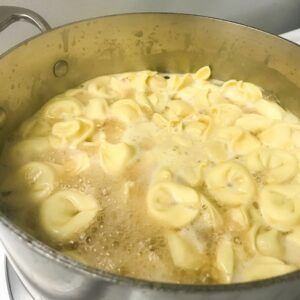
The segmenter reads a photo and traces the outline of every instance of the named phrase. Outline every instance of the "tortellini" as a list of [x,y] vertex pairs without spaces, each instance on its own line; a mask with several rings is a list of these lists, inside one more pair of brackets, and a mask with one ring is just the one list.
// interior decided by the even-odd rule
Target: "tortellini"
[[52,147],[49,141],[48,137],[35,137],[37,138],[26,139],[22,140],[11,147],[8,153],[6,158],[8,163],[14,165],[21,165],[41,157],[51,150]]
[[82,113],[82,107],[80,103],[74,99],[70,98],[59,98],[53,100],[46,104],[42,111],[46,119],[53,120],[66,120],[70,119],[74,117],[79,117]]
[[55,123],[52,128],[52,134],[55,138],[51,140],[54,147],[58,147],[64,144],[67,144],[73,147],[77,146],[80,143],[84,141],[89,137],[90,137],[93,132],[94,128],[94,124],[91,120],[83,118],[79,118],[71,120],[65,121]]
[[125,143],[120,143],[114,144],[104,141],[100,146],[100,162],[103,169],[107,174],[117,175],[124,170],[134,157],[135,151],[133,147]]
[[1,191],[14,192],[20,193],[20,195],[35,201],[39,201],[47,197],[51,194],[55,187],[56,183],[56,170],[50,164],[46,164],[41,162],[29,162],[18,169],[7,177],[2,183]]
[[225,82],[222,88],[223,95],[231,102],[238,105],[244,106],[248,104],[248,102],[254,102],[262,99],[262,92],[260,88],[251,83],[241,81],[231,80],[226,82]]
[[275,229],[283,232],[287,232],[293,229],[296,225],[300,223],[300,185],[296,184],[284,184],[280,185],[268,185],[263,188],[259,196],[259,204],[261,212],[265,222],[270,226]]
[[138,104],[134,101],[130,99],[123,99],[117,101],[111,105],[110,110],[110,115],[115,118],[120,120],[125,123],[128,123],[137,120],[142,114],[142,112]]
[[174,265],[182,269],[193,270],[198,270],[204,263],[204,257],[203,253],[196,244],[192,241],[187,239],[186,237],[179,233],[170,231],[166,235],[168,245],[170,252]]
[[277,183],[281,183],[292,179],[297,174],[298,168],[298,162],[296,157],[288,152],[280,149],[274,149],[262,148],[256,152],[252,153],[247,157],[247,161],[246,163],[249,170],[253,173],[261,172],[263,177],[264,182],[270,184]]
[[200,202],[199,197],[196,191],[190,187],[172,182],[162,182],[156,184],[150,188],[147,197],[147,204],[149,215],[162,224],[169,227],[174,228],[180,228],[193,221],[196,217],[199,212],[200,206]]
[[222,278],[225,283],[230,283],[232,279],[233,272],[234,266],[234,254],[233,245],[232,241],[228,238],[227,237],[223,237],[219,242],[217,246],[216,253],[216,264],[218,268],[221,272],[223,278]]
[[298,266],[300,265],[300,258],[299,254],[300,248],[300,228],[298,225],[295,229],[284,237],[284,249],[285,251],[284,258],[288,263],[295,264]]
[[45,233],[55,240],[62,241],[70,240],[90,226],[99,210],[99,204],[93,197],[73,190],[69,190],[65,191],[60,191],[54,194],[42,202],[39,214],[39,221],[41,226]]
[[208,172],[205,179],[209,192],[215,199],[220,205],[232,207],[242,205],[246,205],[252,202],[255,192],[255,185],[251,176],[245,167],[237,163],[233,162],[225,162],[217,165],[211,168]]
[[251,281],[265,279],[270,277],[274,277],[282,275],[296,270],[295,266],[287,265],[282,261],[273,257],[263,256],[257,256],[243,269],[241,279],[243,281]]
[[[300,153],[300,123],[297,117],[284,109],[276,102],[269,101],[263,89],[253,83],[235,80],[223,82],[212,78],[210,66],[205,66],[194,73],[178,74],[164,74],[154,71],[131,72],[97,77],[53,98],[14,132],[5,144],[0,167],[0,208],[19,225],[67,255],[83,263],[120,274],[141,277],[149,280],[192,284],[241,282],[277,276],[300,269]],[[121,257],[126,257],[126,264],[119,265]]]

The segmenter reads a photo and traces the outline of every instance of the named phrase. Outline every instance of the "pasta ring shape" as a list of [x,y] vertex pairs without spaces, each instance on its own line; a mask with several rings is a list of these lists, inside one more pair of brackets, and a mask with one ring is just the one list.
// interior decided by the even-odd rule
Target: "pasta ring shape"
[[90,137],[94,130],[94,122],[88,119],[82,118],[79,118],[71,120],[65,121],[55,123],[52,128],[52,134],[59,139],[58,144],[68,144],[72,147],[76,146]]
[[229,126],[233,125],[236,120],[242,115],[242,110],[237,106],[233,104],[225,103],[220,103],[222,104],[213,105],[211,108],[211,114],[213,118],[215,124],[222,127]]
[[188,103],[181,100],[171,100],[167,105],[166,112],[165,110],[164,116],[169,120],[175,122],[177,122],[181,120],[189,115],[193,112],[193,110],[192,106],[188,104]]
[[293,266],[288,265],[278,259],[273,257],[263,256],[257,256],[244,268],[242,277],[244,282],[245,281],[250,281],[261,280],[266,278],[279,276],[294,271],[296,268]]
[[46,137],[38,137],[36,138],[26,139],[21,141],[16,144],[15,144],[9,149],[8,158],[8,163],[16,166],[21,165],[30,161],[31,161],[44,154],[51,150],[51,146],[48,138]]
[[275,229],[283,232],[287,232],[293,229],[296,225],[300,223],[300,185],[294,184],[282,184],[280,185],[273,185],[265,186],[261,191],[259,197],[259,204],[260,208],[263,218],[268,225]]
[[36,117],[32,117],[24,122],[21,126],[20,129],[20,133],[22,137],[23,138],[27,138],[44,137],[48,136],[51,132],[51,127],[49,123],[43,119]]
[[103,169],[105,173],[110,174],[118,174],[122,172],[132,160],[135,154],[135,151],[133,147],[125,143],[121,143],[113,144],[103,141],[102,145],[100,147],[100,162]]
[[250,113],[249,114],[245,114],[240,117],[240,118],[236,120],[235,125],[238,127],[242,128],[242,129],[250,132],[256,134],[268,128],[272,125],[272,120],[258,114]]
[[269,128],[261,132],[258,136],[258,137],[262,144],[271,147],[276,148],[280,148],[284,149],[290,145],[291,143],[291,136],[292,132],[290,126],[287,126],[289,125],[282,123],[278,123],[280,124],[276,124]]
[[257,112],[263,116],[267,117],[268,119],[277,120],[282,120],[285,113],[285,112],[277,103],[261,99],[261,100],[255,103],[255,108]]
[[256,190],[255,185],[251,177],[246,168],[239,164],[234,162],[227,162],[221,163],[211,168],[207,173],[205,180],[209,192],[220,205],[232,207],[249,204],[253,199]]
[[71,119],[75,117],[79,117],[82,113],[82,108],[80,104],[75,98],[65,99],[66,98],[61,99],[57,98],[59,99],[54,99],[45,105],[45,106],[42,111],[44,117],[50,120],[66,120]]
[[107,102],[103,99],[97,98],[93,98],[95,99],[90,99],[87,104],[83,111],[86,118],[89,119],[93,120],[102,121],[106,118],[108,111],[108,106]]
[[118,119],[123,122],[126,123],[134,122],[135,121],[142,116],[142,112],[138,104],[134,101],[130,99],[124,99],[114,102],[110,107],[110,115],[114,118]]
[[197,248],[195,244],[188,240],[183,236],[176,232],[170,231],[166,235],[167,242],[172,259],[175,266],[182,269],[191,270],[198,270],[204,262],[203,255]]
[[42,202],[39,213],[39,221],[41,226],[46,234],[55,241],[64,242],[70,240],[90,226],[99,210],[99,206],[95,198],[89,195],[84,194],[74,190],[69,190],[65,191],[60,191],[54,194]]
[[246,105],[247,107],[248,102],[255,102],[262,99],[262,93],[259,87],[251,83],[240,81],[232,80],[228,80],[230,81],[225,82],[222,87],[222,94],[231,102],[237,105],[245,106]]
[[258,151],[250,154],[246,159],[246,164],[249,170],[254,173],[258,172],[262,172],[264,175],[264,179],[266,183],[281,183],[290,180],[294,178],[298,171],[298,162],[296,157],[290,153],[286,151],[278,149],[261,149]]
[[3,181],[1,190],[4,191],[22,193],[30,200],[36,201],[40,201],[50,195],[54,189],[56,184],[56,176],[54,168],[51,165],[39,162],[34,161],[26,164],[21,167],[15,172],[9,176]]
[[200,201],[197,192],[193,189],[187,186],[170,182],[163,182],[155,184],[149,188],[147,199],[147,206],[149,215],[160,223],[168,227],[175,228],[179,228],[184,226],[193,221],[199,212],[199,208]]

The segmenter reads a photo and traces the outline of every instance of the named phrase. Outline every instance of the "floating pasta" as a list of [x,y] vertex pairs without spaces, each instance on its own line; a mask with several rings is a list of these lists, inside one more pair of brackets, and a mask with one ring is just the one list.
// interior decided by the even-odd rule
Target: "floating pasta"
[[120,143],[114,144],[103,141],[102,145],[100,147],[100,162],[103,169],[107,174],[113,174],[117,175],[123,171],[132,160],[134,156],[135,152],[133,147],[125,143]]
[[251,113],[247,114],[243,114],[240,118],[238,118],[235,123],[236,126],[241,128],[252,133],[256,134],[267,129],[268,128],[272,125],[273,121],[266,117],[260,115],[258,114]]
[[205,262],[203,253],[201,249],[197,248],[196,244],[189,240],[181,234],[177,232],[170,231],[166,235],[166,237],[169,249],[174,265],[182,269],[191,270],[198,270]]
[[169,227],[174,228],[179,228],[184,226],[194,220],[198,213],[200,208],[199,206],[200,202],[199,197],[196,191],[190,187],[172,182],[162,182],[155,184],[149,189],[147,197],[147,206],[149,215],[162,224]]
[[93,98],[95,99],[90,99],[87,104],[83,111],[84,116],[88,119],[99,121],[104,121],[107,116],[108,111],[108,107],[107,102],[103,99]]
[[48,137],[37,137],[35,138],[25,139],[15,144],[10,147],[8,152],[7,163],[14,165],[21,165],[28,162],[39,159],[52,149],[51,145],[49,141]]
[[224,103],[222,104],[213,105],[211,109],[211,114],[216,125],[222,127],[229,126],[233,125],[236,120],[242,115],[242,111],[238,106],[231,104]]
[[243,273],[241,277],[242,281],[250,281],[259,280],[271,277],[275,277],[281,275],[294,271],[296,267],[286,264],[282,261],[273,257],[263,256],[257,256],[249,262],[245,268],[243,269]]
[[134,100],[128,99],[123,99],[115,102],[111,105],[110,109],[110,113],[111,117],[115,118],[125,123],[129,123],[135,121],[142,116],[142,112],[139,106]]
[[63,98],[54,99],[46,104],[43,108],[42,110],[43,116],[47,119],[55,121],[60,120],[67,120],[75,117],[79,117],[82,113],[82,108],[80,104],[76,99],[72,98],[67,99],[62,97]]
[[300,262],[299,252],[300,250],[300,227],[298,226],[293,229],[293,231],[284,236],[284,244],[283,242],[284,248],[284,259],[289,263],[297,265],[299,268]]
[[55,137],[50,140],[53,146],[57,148],[66,144],[72,146],[70,147],[75,147],[79,144],[84,141],[91,136],[94,130],[94,124],[91,120],[84,118],[79,118],[71,120],[65,121],[55,123],[52,128],[52,135]]
[[282,107],[280,107],[277,103],[261,99],[261,100],[255,103],[255,108],[256,112],[266,117],[270,120],[282,120],[285,113],[285,112]]
[[233,244],[230,238],[225,236],[220,239],[220,240],[217,246],[216,253],[216,265],[220,272],[221,272],[222,280],[225,283],[229,283],[231,282],[234,268],[234,257]]
[[300,221],[300,185],[296,184],[284,184],[280,185],[269,185],[264,187],[260,193],[259,198],[259,204],[261,212],[265,222],[270,226],[275,229],[283,232],[287,232],[293,229]]
[[192,106],[185,102],[180,100],[173,100],[168,103],[164,116],[169,120],[173,122],[177,122],[181,120],[189,115],[193,112],[193,110]]
[[241,205],[245,205],[251,203],[255,194],[255,184],[249,173],[246,168],[239,164],[234,162],[227,162],[221,163],[211,168],[207,173],[205,180],[209,192],[215,199],[220,205],[228,206],[232,207]]
[[24,138],[29,138],[44,137],[48,136],[51,132],[51,127],[49,123],[45,120],[36,116],[38,117],[33,117],[23,122],[20,128],[20,133],[23,139]]
[[290,126],[287,124],[282,123],[278,123],[263,131],[258,135],[258,137],[262,144],[270,147],[286,149],[291,143],[291,134],[292,132]]
[[275,149],[262,148],[257,151],[249,155],[246,160],[246,164],[251,173],[259,173],[265,183],[281,183],[290,180],[297,174],[298,170],[298,162],[296,157],[288,152],[283,150]]
[[34,162],[29,162],[16,170],[16,171],[6,177],[1,186],[1,192],[17,193],[21,196],[24,196],[30,200],[36,201],[40,201],[45,198],[49,196],[53,191],[56,185],[57,181],[57,176],[56,171],[50,164],[46,164],[41,162],[36,162],[32,161]]
[[230,80],[226,82],[225,82],[222,87],[222,94],[231,102],[238,105],[245,106],[249,105],[249,102],[252,103],[262,99],[262,92],[260,88],[253,84],[248,82],[238,81],[234,80]]
[[247,208],[243,207],[235,207],[227,210],[225,217],[226,217],[228,226],[231,231],[243,231],[248,229],[250,225],[250,220]]
[[49,237],[55,241],[64,242],[70,240],[89,227],[100,209],[97,200],[91,196],[74,190],[68,190],[64,191],[60,191],[54,194],[42,202],[39,213],[39,221],[42,228]]

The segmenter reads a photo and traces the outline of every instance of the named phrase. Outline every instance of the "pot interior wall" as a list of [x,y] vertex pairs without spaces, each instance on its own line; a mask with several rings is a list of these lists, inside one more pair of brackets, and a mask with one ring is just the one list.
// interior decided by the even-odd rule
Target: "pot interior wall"
[[[300,94],[300,47],[273,36],[244,26],[205,17],[175,14],[133,14],[100,18],[76,23],[57,29],[26,42],[0,59],[0,105],[7,113],[7,120],[0,132],[1,142],[8,133],[26,117],[30,115],[48,99],[61,92],[99,75],[147,69],[169,72],[186,72],[193,71],[204,65],[211,65],[213,72],[213,77],[222,80],[233,78],[254,82],[277,96],[283,105],[297,114],[300,110],[298,98]],[[53,72],[55,64],[61,60],[65,61],[59,65],[62,70],[58,70],[58,78]]]

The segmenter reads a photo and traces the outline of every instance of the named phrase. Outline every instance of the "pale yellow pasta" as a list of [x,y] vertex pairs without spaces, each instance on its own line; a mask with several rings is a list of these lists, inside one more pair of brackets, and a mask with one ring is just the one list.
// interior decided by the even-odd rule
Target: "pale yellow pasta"
[[243,114],[241,117],[236,120],[235,124],[236,126],[255,134],[267,129],[271,126],[273,121],[266,117],[262,116],[258,114],[250,113],[246,113],[248,114]]
[[0,171],[0,208],[27,231],[53,246],[64,254],[89,265],[114,273],[148,280],[192,284],[229,283],[263,279],[288,273],[300,268],[300,152],[300,120],[277,103],[270,101],[263,89],[252,83],[239,80],[219,81],[212,78],[210,66],[204,66],[195,73],[167,74],[149,70],[102,76],[90,80],[50,100],[12,134],[4,147]]
[[232,207],[241,205],[245,205],[251,203],[255,194],[255,186],[254,182],[246,168],[239,164],[234,162],[226,162],[219,164],[212,168],[208,172],[205,179],[208,189],[209,193],[214,197],[217,202],[221,205]]
[[94,130],[94,124],[91,120],[84,118],[78,118],[70,120],[58,122],[53,125],[52,130],[52,135],[55,137],[50,140],[53,147],[59,147],[65,144],[72,146],[70,147],[75,147],[79,144],[84,141],[91,136]]
[[224,104],[213,105],[211,109],[211,114],[213,117],[214,122],[216,126],[224,127],[233,125],[236,120],[242,115],[242,110],[237,106],[232,104],[228,104],[222,103]]
[[269,185],[263,188],[259,196],[259,204],[262,215],[266,223],[273,228],[283,232],[287,232],[291,230],[300,223],[300,185],[296,184],[284,184],[280,185]]
[[189,223],[195,219],[199,211],[200,207],[200,201],[197,192],[193,189],[187,186],[170,182],[162,182],[156,184],[150,188],[147,197],[147,206],[149,215],[159,222],[163,225],[173,228],[179,228],[184,226]]
[[10,149],[7,159],[8,163],[14,165],[21,165],[27,162],[29,162],[35,160],[51,150],[51,145],[49,141],[48,137],[37,137],[35,138],[25,139],[13,145]]
[[187,239],[179,233],[170,231],[166,235],[167,242],[174,265],[182,269],[194,270],[198,270],[204,263],[201,250],[191,241]]
[[100,121],[104,121],[107,116],[108,110],[108,106],[107,102],[103,99],[99,98],[94,98],[89,100],[83,111],[84,116],[88,119]]
[[280,237],[280,235],[278,231],[273,229],[260,228],[257,232],[256,237],[256,247],[259,252],[263,255],[266,256],[270,256],[280,258],[282,258],[283,254],[283,248],[281,244]]
[[46,119],[53,120],[66,120],[71,118],[80,116],[82,113],[82,107],[78,101],[76,99],[72,98],[68,98],[60,97],[62,98],[55,99],[47,103],[42,109],[43,115]]
[[286,264],[282,261],[273,257],[263,256],[256,256],[243,270],[242,275],[240,281],[251,281],[264,279],[281,275],[282,275],[293,271],[297,269],[293,266]]
[[289,146],[290,143],[291,145],[291,134],[292,132],[290,126],[287,124],[282,123],[278,123],[263,131],[258,135],[258,137],[262,144],[271,147],[276,148],[280,148],[284,149]]
[[231,231],[243,231],[248,229],[250,225],[250,220],[249,215],[247,211],[247,208],[243,207],[234,207],[236,208],[232,208],[228,209],[225,215],[228,221],[228,226]]
[[128,123],[137,120],[142,114],[142,112],[139,106],[134,100],[130,99],[123,99],[113,103],[110,108],[110,116],[119,120],[125,123]]
[[18,193],[22,196],[34,201],[39,201],[49,196],[53,191],[55,187],[57,180],[57,176],[55,168],[49,164],[47,164],[40,162],[36,162],[32,161],[25,164],[7,177],[2,183],[1,188],[1,192],[9,192]]
[[257,151],[250,154],[246,159],[246,164],[251,173],[256,173],[260,172],[263,182],[270,183],[281,183],[290,180],[294,178],[298,171],[298,162],[296,157],[292,154],[286,151],[277,149],[262,148]]
[[282,107],[280,107],[277,103],[265,100],[261,100],[255,103],[255,108],[256,112],[266,117],[270,120],[282,120],[285,112]]
[[100,147],[100,163],[104,171],[109,174],[117,175],[122,172],[131,161],[134,157],[135,151],[133,147],[125,143],[120,143],[114,144],[103,141],[102,145]]
[[300,248],[300,227],[298,226],[293,229],[293,231],[288,234],[284,237],[284,258],[288,263],[295,264],[298,268],[300,265],[300,258],[299,254]]
[[97,202],[93,197],[74,190],[69,190],[67,191],[60,191],[54,194],[42,202],[39,214],[39,221],[42,228],[49,237],[55,240],[64,241],[69,240],[73,238],[88,227],[94,219],[99,210],[99,206]]
[[225,97],[231,102],[238,105],[245,106],[249,105],[249,102],[255,102],[262,99],[262,93],[259,87],[258,87],[251,83],[241,81],[231,80],[226,82],[225,82],[222,87],[222,92]]
[[234,268],[234,257],[233,244],[229,237],[224,236],[226,237],[221,238],[217,246],[216,253],[216,264],[217,268],[221,271],[222,277],[224,283],[229,283],[231,282]]

